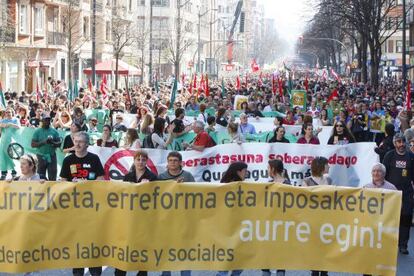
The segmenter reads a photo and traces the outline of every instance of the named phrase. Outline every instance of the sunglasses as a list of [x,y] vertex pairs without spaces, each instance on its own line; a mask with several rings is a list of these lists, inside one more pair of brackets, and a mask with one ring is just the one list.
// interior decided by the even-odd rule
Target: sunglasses
[[337,125],[335,126],[337,127],[345,127],[343,125],[339,124]]

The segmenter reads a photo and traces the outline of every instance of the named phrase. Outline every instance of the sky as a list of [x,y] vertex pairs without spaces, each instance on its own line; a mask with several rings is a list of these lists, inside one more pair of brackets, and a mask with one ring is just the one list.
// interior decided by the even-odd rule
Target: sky
[[302,33],[307,22],[311,19],[314,12],[311,3],[315,1],[309,0],[260,0],[259,2],[265,6],[265,16],[268,18],[274,18],[275,20],[276,28],[280,36],[286,39],[289,43],[293,45]]

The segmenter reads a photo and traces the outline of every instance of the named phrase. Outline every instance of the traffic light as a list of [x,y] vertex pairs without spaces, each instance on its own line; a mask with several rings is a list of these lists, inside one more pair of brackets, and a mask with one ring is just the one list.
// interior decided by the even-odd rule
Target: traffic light
[[239,31],[240,33],[244,33],[245,17],[245,12],[241,12],[240,17],[240,27]]

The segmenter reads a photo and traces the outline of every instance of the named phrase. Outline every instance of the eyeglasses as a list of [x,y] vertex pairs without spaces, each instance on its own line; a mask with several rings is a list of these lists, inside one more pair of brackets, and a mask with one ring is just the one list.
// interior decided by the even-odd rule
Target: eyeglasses
[[337,127],[345,127],[343,125],[339,124],[337,125],[335,126]]

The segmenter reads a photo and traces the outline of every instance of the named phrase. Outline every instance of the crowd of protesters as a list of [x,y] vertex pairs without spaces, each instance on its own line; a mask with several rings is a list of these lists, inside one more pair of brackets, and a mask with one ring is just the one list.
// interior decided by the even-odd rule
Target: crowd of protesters
[[[137,85],[129,89],[120,89],[110,92],[80,89],[79,94],[72,102],[68,101],[68,91],[52,87],[40,96],[35,94],[5,92],[6,106],[0,113],[0,129],[27,127],[37,128],[33,137],[29,137],[33,147],[38,149],[36,156],[28,155],[21,157],[21,175],[16,177],[16,170],[9,171],[12,177],[19,180],[57,179],[55,150],[60,146],[67,155],[60,171],[61,179],[71,181],[78,179],[99,179],[103,174],[98,158],[86,152],[88,141],[88,132],[98,132],[98,119],[94,116],[87,117],[84,111],[90,109],[105,110],[109,111],[109,118],[103,125],[100,138],[96,142],[97,147],[121,147],[139,152],[135,155],[133,167],[125,177],[125,181],[136,183],[157,180],[194,181],[193,175],[181,169],[182,156],[177,152],[171,152],[168,156],[166,171],[157,176],[152,174],[145,166],[148,156],[141,148],[167,149],[174,139],[192,131],[197,135],[192,143],[183,143],[183,149],[200,151],[216,145],[211,133],[223,131],[228,132],[232,143],[244,144],[246,135],[258,133],[253,124],[249,123],[249,118],[262,118],[265,113],[275,111],[285,115],[274,118],[274,132],[268,143],[289,143],[285,136],[285,125],[302,125],[302,134],[296,142],[303,144],[320,144],[318,136],[322,126],[332,126],[332,134],[328,141],[329,145],[341,145],[350,143],[374,141],[378,144],[375,151],[384,165],[378,164],[373,168],[371,188],[379,187],[402,190],[403,196],[399,246],[401,254],[409,254],[407,247],[413,210],[413,191],[414,121],[411,108],[406,102],[406,96],[399,82],[395,80],[385,80],[376,88],[349,80],[342,82],[322,80],[315,77],[308,80],[304,75],[293,81],[293,89],[306,89],[306,109],[292,108],[286,81],[282,96],[273,86],[270,76],[261,81],[253,77],[249,83],[242,83],[239,89],[231,82],[211,82],[206,96],[206,89],[190,87],[192,83],[183,84],[172,103],[171,85],[152,87]],[[304,181],[306,186],[331,185],[333,180],[328,176],[329,167],[326,158],[318,157],[312,163],[312,175]],[[244,181],[247,164],[231,164],[221,182]],[[289,184],[289,180],[281,162],[269,163],[270,175],[278,182]],[[96,170],[91,174],[80,169],[74,176],[67,166],[84,163],[86,157]],[[233,112],[236,95],[247,96],[247,101],[241,105],[240,123],[236,123]],[[195,122],[186,125],[183,119],[187,111],[197,114]],[[134,114],[136,120],[130,125],[124,125],[122,113]],[[125,138],[122,142],[114,139],[113,132],[125,132]],[[56,130],[69,131],[64,141],[60,141]],[[207,114],[206,109],[216,110],[214,116]],[[8,171],[2,171],[1,180],[6,179]],[[126,275],[123,271],[117,270],[118,275]],[[263,269],[264,275],[268,275],[269,269]],[[226,275],[228,271],[222,271],[217,275]],[[83,274],[83,270],[77,270],[73,272]],[[95,274],[100,275],[101,271],[97,268]],[[173,115],[169,114],[168,110],[173,110]],[[233,271],[234,275],[243,271]],[[185,275],[191,272],[182,270]]]

